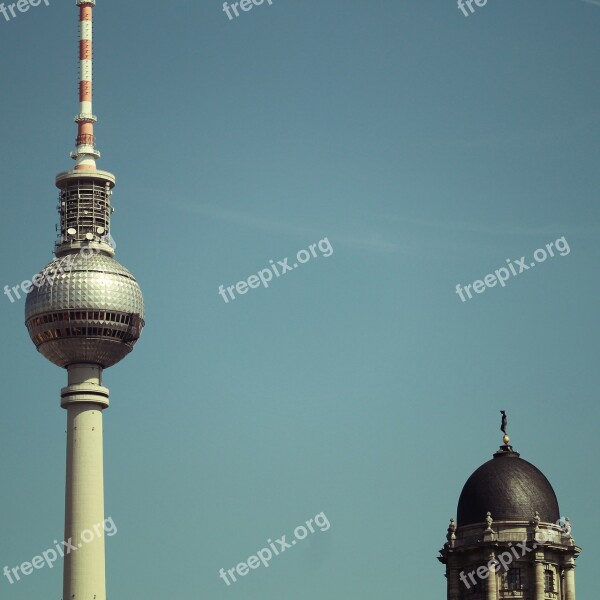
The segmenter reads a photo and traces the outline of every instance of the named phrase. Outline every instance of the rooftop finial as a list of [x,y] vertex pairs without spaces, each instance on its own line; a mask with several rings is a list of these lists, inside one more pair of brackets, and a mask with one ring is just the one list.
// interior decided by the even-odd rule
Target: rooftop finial
[[506,445],[509,443],[510,439],[508,435],[506,430],[507,426],[507,415],[505,411],[501,410],[502,417],[500,430],[504,433],[503,439],[503,443]]
[[498,451],[494,454],[494,457],[507,456],[514,456],[518,457],[519,453],[515,451],[510,444],[510,438],[507,434],[507,425],[508,421],[506,411],[501,410],[501,424],[500,428],[504,435],[502,439],[503,443],[500,447]]

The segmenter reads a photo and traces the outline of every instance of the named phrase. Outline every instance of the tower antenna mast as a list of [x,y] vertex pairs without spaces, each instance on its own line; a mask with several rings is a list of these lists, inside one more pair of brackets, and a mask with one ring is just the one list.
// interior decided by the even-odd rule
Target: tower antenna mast
[[97,120],[92,111],[93,81],[93,8],[96,4],[96,0],[75,0],[80,9],[79,28],[79,92],[80,108],[79,113],[75,118],[78,128],[78,134],[76,140],[77,150],[70,155],[76,160],[75,170],[96,170],[96,160],[101,157],[95,146],[94,124]]

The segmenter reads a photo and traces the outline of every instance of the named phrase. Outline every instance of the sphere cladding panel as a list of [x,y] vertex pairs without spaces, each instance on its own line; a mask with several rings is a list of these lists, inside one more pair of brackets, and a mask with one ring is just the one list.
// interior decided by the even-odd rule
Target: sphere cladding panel
[[52,363],[64,369],[70,365],[86,363],[99,365],[105,369],[110,367],[117,363],[130,353],[134,344],[99,338],[65,338],[65,339],[46,342],[38,347],[39,352]]
[[[59,325],[51,322],[44,326],[30,328],[30,334],[39,351],[49,360],[62,368],[75,363],[88,362],[98,364],[106,368],[121,360],[131,351],[143,328],[144,307],[142,293],[137,282],[131,273],[111,257],[100,254],[88,256],[77,253],[54,259],[41,273],[43,277],[39,287],[33,287],[27,297],[25,313],[27,323],[34,317],[54,314],[61,311],[87,311],[94,310],[128,314],[140,324],[128,338],[119,340],[102,334],[86,335],[68,335],[60,339],[46,339],[41,343],[35,339],[34,333],[54,331]],[[86,325],[97,327],[97,331],[107,331],[101,326],[110,324],[94,319],[86,319],[84,323],[78,321],[77,326]]]
[[78,253],[55,258],[41,273],[44,278],[39,287],[33,287],[27,297],[25,312],[26,320],[36,315],[63,309],[93,309],[135,313],[144,318],[144,307],[142,293],[136,280],[130,272],[113,258],[100,254],[96,254],[89,257]]

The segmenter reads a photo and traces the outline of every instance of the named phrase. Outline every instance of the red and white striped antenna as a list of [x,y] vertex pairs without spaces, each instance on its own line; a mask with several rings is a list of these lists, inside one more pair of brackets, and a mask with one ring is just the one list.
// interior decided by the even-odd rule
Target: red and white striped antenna
[[60,218],[60,227],[55,249],[56,257],[81,251],[85,248],[90,247],[108,256],[114,256],[114,249],[110,243],[110,216],[113,209],[111,205],[112,190],[115,185],[115,176],[111,173],[97,169],[96,162],[100,157],[100,152],[96,149],[94,131],[94,125],[97,120],[92,111],[92,91],[93,83],[92,70],[93,50],[92,46],[93,10],[97,0],[74,0],[79,10],[79,112],[74,119],[77,124],[76,150],[70,154],[75,161],[74,169],[56,175],[56,186],[60,189],[58,209]]
[[75,121],[78,125],[78,133],[76,141],[77,150],[71,153],[71,157],[76,161],[75,170],[81,171],[86,170],[96,170],[96,160],[100,158],[100,152],[95,148],[94,125],[97,119],[92,112],[92,95],[93,79],[92,62],[93,58],[92,37],[93,33],[92,12],[97,0],[75,0],[80,9],[80,17],[79,21],[80,31],[80,46],[79,57],[80,61],[79,74],[79,89],[80,107],[79,114],[75,117]]

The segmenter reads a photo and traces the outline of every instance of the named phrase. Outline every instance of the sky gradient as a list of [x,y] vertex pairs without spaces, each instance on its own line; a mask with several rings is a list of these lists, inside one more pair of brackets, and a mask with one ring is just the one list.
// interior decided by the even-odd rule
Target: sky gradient
[[[104,415],[106,513],[119,529],[107,542],[107,596],[149,600],[172,598],[324,600],[445,599],[444,567],[435,560],[465,481],[500,446],[500,409],[507,410],[513,447],[548,476],[582,550],[576,573],[578,598],[591,599],[596,588],[599,478],[598,327],[600,209],[597,201],[600,119],[598,63],[600,6],[590,0],[491,0],[466,18],[453,0],[356,2],[272,0],[229,21],[219,0],[132,3],[98,0],[95,12],[94,108],[100,168],[117,174],[112,225],[118,259],[137,276],[146,300],[146,328],[132,355],[103,375],[112,403]],[[51,1],[7,21],[0,16],[2,235],[1,287],[19,285],[51,261],[57,219],[54,175],[72,167],[77,105],[77,11],[74,2]],[[2,364],[0,569],[27,561],[63,538],[66,416],[59,399],[67,375],[37,354],[23,324],[24,302],[0,297],[3,355]],[[331,524],[229,587],[217,576],[322,511]],[[570,249],[462,303],[455,290],[493,272],[564,236]],[[230,286],[326,238],[333,250],[225,304],[218,286]],[[61,598],[62,567],[40,569],[12,586],[0,576],[0,600]]]

